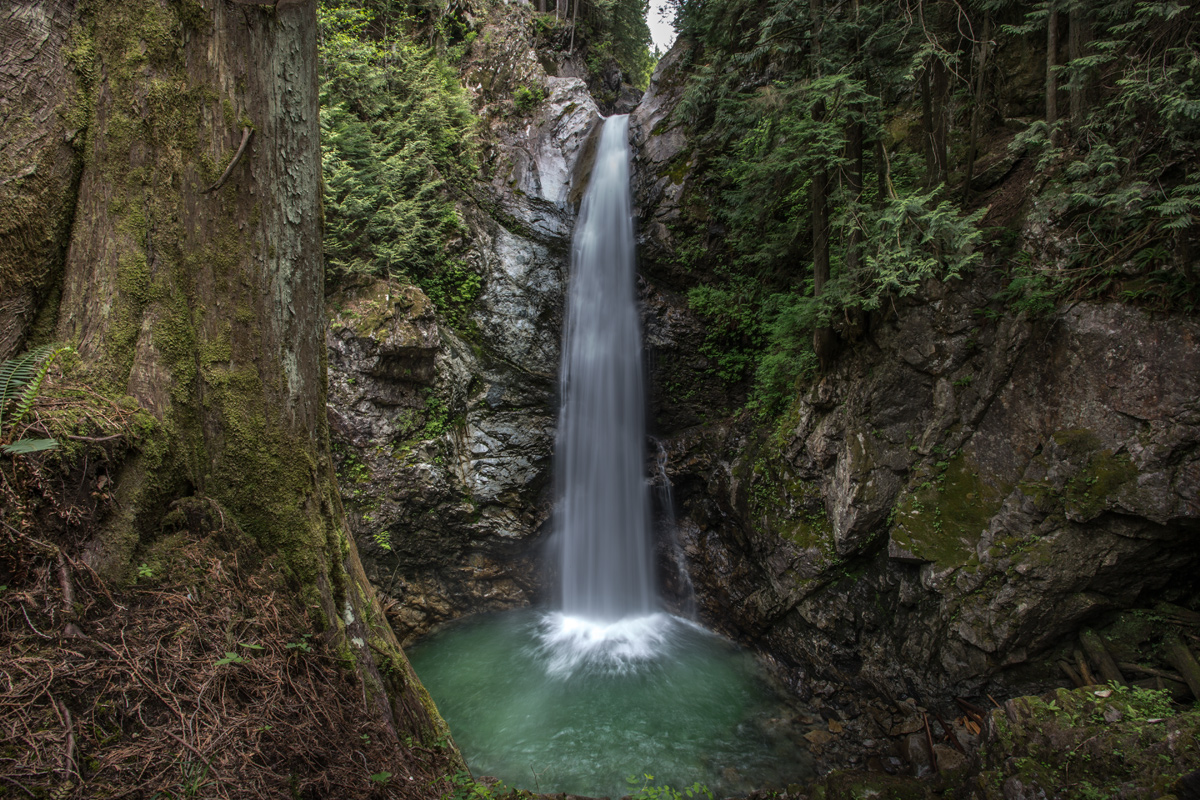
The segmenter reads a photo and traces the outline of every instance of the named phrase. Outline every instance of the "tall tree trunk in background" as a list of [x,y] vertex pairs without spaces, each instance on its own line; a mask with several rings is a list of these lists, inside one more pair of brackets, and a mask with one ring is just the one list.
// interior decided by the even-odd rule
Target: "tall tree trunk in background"
[[[830,180],[828,170],[822,169],[812,176],[810,184],[810,199],[812,222],[813,246],[814,297],[820,297],[829,278],[830,263],[829,250],[829,223],[828,200]],[[814,349],[822,370],[826,370],[831,366],[836,349],[836,336],[832,328],[825,326],[814,330]],[[810,0],[810,12],[813,25],[813,46],[814,76],[821,76],[821,0]],[[826,116],[826,105],[821,101],[814,108],[812,113],[814,120],[821,122]]]
[[922,129],[922,152],[926,166],[925,183],[927,188],[933,184],[934,166],[936,159],[933,149],[933,138],[932,133],[934,125],[933,105],[930,76],[930,68],[928,64],[921,72],[919,80],[919,88],[921,99]]
[[[847,134],[847,153],[846,184],[851,200],[856,206],[861,204],[864,182],[864,125],[860,117],[865,111],[861,105],[855,105],[854,113],[860,118],[850,125]],[[846,274],[854,276],[861,268],[863,244],[865,236],[860,218],[852,219],[846,246],[845,261]],[[851,312],[853,329],[856,335],[861,335],[865,328],[866,316],[862,308],[856,307]]]
[[[1072,63],[1085,56],[1092,37],[1092,26],[1086,9],[1082,8],[1080,0],[1074,0],[1069,13],[1068,56]],[[1082,123],[1090,102],[1090,82],[1089,71],[1080,69],[1076,62],[1072,70],[1072,77],[1070,83],[1070,116],[1072,130],[1077,130]]]
[[[846,166],[843,173],[850,200],[856,206],[861,205],[864,182],[865,163],[864,150],[866,108],[861,102],[851,103],[850,109],[853,118],[846,132]],[[863,243],[865,236],[860,218],[856,214],[851,220],[844,258],[846,273],[854,277],[861,267]],[[864,329],[866,316],[861,308],[855,307],[851,312],[853,330],[859,335]],[[852,2],[852,14],[855,24],[859,22],[859,1]],[[858,54],[861,49],[861,39],[856,31],[853,45],[854,53]],[[868,79],[863,84],[870,85]]]
[[569,54],[573,53],[573,46],[575,35],[575,30],[577,22],[578,12],[578,7],[581,0],[573,0],[571,8],[572,15],[571,22],[571,27],[570,40],[568,52]]
[[[811,202],[813,245],[814,297],[820,297],[823,293],[830,273],[829,240],[829,214],[828,209],[829,177],[828,172],[822,170],[812,177],[810,194]],[[821,368],[824,372],[831,366],[836,352],[836,335],[830,326],[817,327],[814,333],[813,345]]]
[[949,72],[941,58],[932,57],[921,77],[923,118],[926,142],[926,183],[930,188],[946,181],[948,169],[949,99]]
[[962,201],[964,205],[970,198],[970,186],[973,175],[982,123],[987,100],[986,93],[987,83],[986,78],[991,42],[992,21],[990,15],[985,15],[981,39],[975,43],[976,56],[975,61],[974,92],[968,144],[967,149]]
[[82,162],[79,121],[70,117],[70,103],[78,89],[75,76],[66,59],[74,0],[49,3],[36,0],[6,3],[0,10],[0,90],[8,109],[0,142],[0,360],[8,359],[21,349],[32,332],[45,335],[53,322],[53,310]]
[[[73,199],[56,328],[58,338],[73,345],[82,362],[74,376],[109,394],[132,396],[159,421],[146,446],[123,466],[115,488],[119,507],[81,555],[102,576],[129,574],[138,547],[157,538],[169,502],[192,495],[216,506],[261,553],[276,558],[295,588],[299,607],[317,610],[316,624],[342,645],[362,678],[371,707],[392,729],[440,735],[445,730],[408,665],[362,570],[353,539],[347,533],[330,458],[325,404],[321,181],[318,117],[315,0],[280,0],[274,8],[215,0],[80,0],[76,3],[43,1],[18,7],[24,18],[45,21],[51,33],[39,55],[55,63],[33,66],[38,77],[69,74],[62,44],[70,32],[80,93],[55,77],[28,89],[80,129],[84,159],[76,196],[69,172],[49,174],[59,188],[39,209],[48,237],[59,231],[62,197]],[[372,646],[386,654],[395,668],[382,675]],[[44,144],[36,160],[62,157],[59,145]],[[8,149],[20,134],[6,124],[0,148]]]
[[1051,3],[1047,21],[1047,47],[1045,89],[1046,95],[1046,121],[1049,125],[1053,125],[1057,122],[1058,116],[1057,97],[1058,89],[1056,69],[1057,65],[1057,53],[1059,45],[1058,24],[1058,13],[1055,5]]

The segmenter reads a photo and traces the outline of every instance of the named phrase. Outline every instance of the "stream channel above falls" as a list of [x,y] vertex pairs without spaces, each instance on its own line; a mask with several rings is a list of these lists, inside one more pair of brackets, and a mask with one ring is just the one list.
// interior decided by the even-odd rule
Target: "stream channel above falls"
[[519,788],[548,792],[619,797],[637,790],[627,779],[680,788],[699,782],[724,795],[803,782],[814,774],[813,759],[791,722],[797,716],[770,687],[754,656],[694,623],[662,612],[655,585],[645,451],[646,440],[640,315],[634,291],[635,264],[627,116],[606,119],[574,232],[560,375],[561,402],[555,450],[555,511],[552,541],[560,587],[554,610],[524,610],[463,620],[411,647],[411,662],[449,724],[471,770]]

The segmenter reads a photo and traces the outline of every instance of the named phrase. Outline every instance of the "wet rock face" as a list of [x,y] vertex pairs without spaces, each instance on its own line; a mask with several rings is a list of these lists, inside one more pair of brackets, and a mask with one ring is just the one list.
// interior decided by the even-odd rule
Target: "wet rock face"
[[[329,332],[329,416],[343,499],[368,576],[393,601],[388,610],[398,635],[408,642],[440,623],[472,612],[520,606],[538,600],[546,591],[540,563],[549,512],[560,334],[570,238],[575,210],[572,188],[580,179],[575,169],[600,116],[581,79],[547,77],[532,50],[527,5],[494,7],[469,58],[466,74],[491,143],[472,198],[458,206],[472,242],[464,261],[483,280],[479,297],[454,328],[417,287],[377,282],[332,299]],[[547,95],[532,108],[519,110],[512,101],[517,86],[542,86]]]
[[693,277],[680,272],[675,228],[705,220],[694,147],[672,113],[682,94],[687,45],[681,42],[662,62],[633,118],[643,306],[656,430],[666,447],[682,544],[705,620],[738,637],[755,642],[793,665],[798,689],[809,667],[829,678],[867,683],[892,696],[976,690],[1073,635],[1083,622],[1131,604],[1196,593],[1200,562],[1200,325],[1187,318],[1155,318],[1129,306],[1076,304],[1041,322],[1013,316],[990,300],[1000,289],[998,273],[985,267],[957,286],[929,284],[917,300],[898,303],[888,316],[872,319],[869,334],[847,343],[830,373],[805,390],[782,419],[721,418],[739,405],[738,394],[720,385],[704,357],[704,326],[682,296]]
[[973,690],[1054,646],[1100,613],[1194,590],[1200,567],[1200,408],[1200,325],[1180,318],[1157,319],[1129,306],[1077,304],[1044,323],[1005,317],[990,322],[970,312],[987,297],[963,290],[907,307],[839,361],[836,371],[806,393],[771,435],[743,424],[686,432],[670,439],[672,477],[685,512],[680,527],[708,615],[792,661],[872,683],[895,696]]
[[416,287],[379,282],[338,297],[327,335],[329,354],[329,419],[343,500],[369,578],[395,601],[387,607],[399,635],[407,640],[442,622],[477,609],[524,605],[539,590],[529,563],[537,554],[533,541],[544,518],[546,473],[553,420],[544,383],[493,369],[436,316],[432,302]]
[[640,278],[638,287],[649,376],[651,430],[657,435],[712,421],[728,414],[744,401],[744,387],[730,387],[717,377],[715,362],[704,354],[708,324],[689,308],[685,291],[696,281],[675,256],[675,240],[671,227],[684,221],[685,193],[692,188],[694,161],[689,143],[681,127],[671,115],[687,84],[684,65],[690,54],[686,41],[679,41],[660,61],[647,90],[631,115],[630,125],[634,156],[633,185]]
[[688,44],[681,39],[660,60],[646,92],[631,117],[630,125],[634,148],[633,192],[639,226],[638,233],[639,257],[643,272],[653,283],[675,291],[685,290],[689,284],[688,274],[678,266],[674,255],[674,239],[669,226],[682,220],[685,193],[694,179],[692,149],[682,127],[672,114],[683,93],[687,77],[684,65],[690,54]]

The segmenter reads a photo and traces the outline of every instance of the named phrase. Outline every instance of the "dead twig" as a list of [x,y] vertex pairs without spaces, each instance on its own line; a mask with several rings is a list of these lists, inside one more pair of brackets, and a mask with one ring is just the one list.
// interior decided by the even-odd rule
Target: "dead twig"
[[932,766],[935,773],[940,773],[937,756],[934,745],[927,713],[922,713],[926,738]]
[[219,189],[224,185],[243,156],[253,135],[253,129],[249,127],[245,127],[242,132],[242,136],[240,144],[234,156],[218,180],[211,186],[204,193],[211,193]]
[[28,626],[36,635],[43,639],[53,641],[55,637],[41,633],[34,625],[28,615],[25,605],[22,602],[21,608]]
[[941,726],[943,731],[955,748],[964,755],[966,755],[965,749],[959,741],[951,726],[946,723],[939,713],[935,712],[935,718]]
[[984,724],[986,712],[981,708],[962,698],[955,697],[954,700],[961,710],[970,717],[978,724],[982,726]]

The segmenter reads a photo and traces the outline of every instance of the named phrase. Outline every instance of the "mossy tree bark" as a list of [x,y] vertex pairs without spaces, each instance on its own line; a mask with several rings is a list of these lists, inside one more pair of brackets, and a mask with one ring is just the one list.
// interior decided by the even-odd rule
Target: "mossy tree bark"
[[[261,553],[278,558],[298,596],[361,674],[374,709],[396,729],[440,737],[446,730],[397,645],[346,531],[329,456],[325,408],[322,237],[315,0],[279,0],[274,7],[219,0],[80,0],[75,4],[31,3],[70,45],[72,64],[81,89],[69,112],[83,121],[82,167],[63,270],[56,336],[74,345],[81,359],[78,373],[106,392],[131,395],[160,422],[139,456],[126,464],[118,483],[119,512],[87,547],[86,557],[100,573],[114,579],[130,573],[137,548],[156,536],[170,502],[192,495],[218,505]],[[64,69],[66,48],[60,48],[58,69]]]
[[11,357],[22,347],[39,320],[52,316],[53,294],[61,270],[81,164],[77,146],[79,121],[69,113],[79,86],[66,57],[71,44],[69,33],[74,7],[73,0],[52,3],[32,0],[5,4],[0,10],[0,109],[4,133],[0,140],[0,360]]

